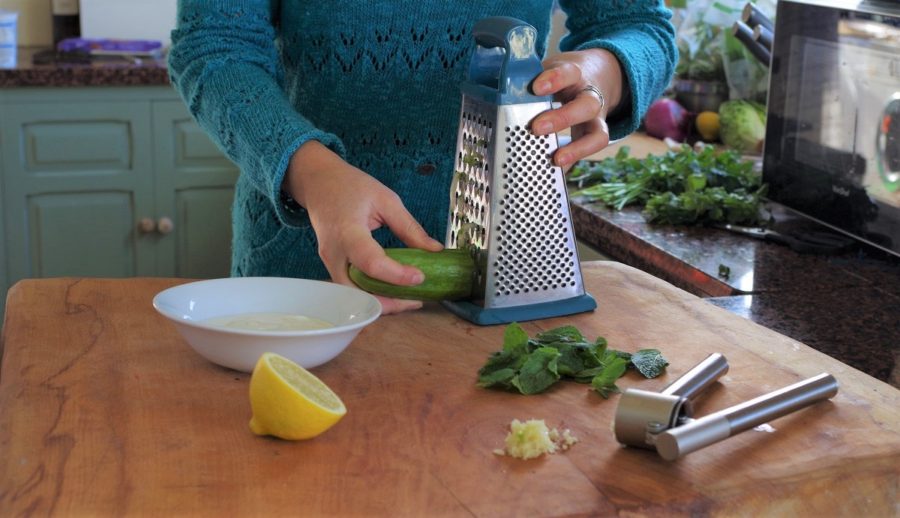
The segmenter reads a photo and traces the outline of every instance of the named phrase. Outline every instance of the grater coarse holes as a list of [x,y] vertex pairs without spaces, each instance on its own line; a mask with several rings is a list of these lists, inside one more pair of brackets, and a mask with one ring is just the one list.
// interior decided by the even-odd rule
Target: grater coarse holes
[[495,17],[479,21],[473,32],[478,44],[463,88],[454,176],[451,188],[446,247],[468,249],[477,263],[472,301],[444,303],[456,314],[480,324],[528,320],[592,310],[597,305],[584,289],[570,216],[563,171],[552,163],[552,155],[559,146],[556,134],[537,136],[530,131],[530,122],[537,115],[553,107],[551,97],[536,97],[528,91],[529,83],[543,70],[533,48],[536,31],[529,25],[513,18]]

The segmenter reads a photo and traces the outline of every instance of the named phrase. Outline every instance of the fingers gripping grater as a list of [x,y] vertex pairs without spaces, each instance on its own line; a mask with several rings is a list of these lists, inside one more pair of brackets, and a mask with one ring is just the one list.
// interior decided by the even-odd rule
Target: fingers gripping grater
[[467,80],[462,83],[462,101],[445,247],[469,249],[477,265],[473,296],[468,300],[443,303],[454,313],[477,324],[486,325],[553,317],[593,310],[597,303],[585,290],[576,248],[563,171],[552,164],[552,156],[558,147],[557,134],[537,136],[530,131],[530,122],[537,115],[553,107],[552,98],[531,95],[529,84],[543,69],[534,47],[537,31],[530,25],[514,18],[493,17],[478,21],[473,30],[476,47],[470,63]]

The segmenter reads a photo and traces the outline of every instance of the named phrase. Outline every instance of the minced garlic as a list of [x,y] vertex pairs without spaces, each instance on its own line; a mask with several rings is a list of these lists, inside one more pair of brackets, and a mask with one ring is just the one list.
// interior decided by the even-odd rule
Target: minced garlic
[[532,419],[522,422],[514,418],[510,425],[510,430],[505,440],[505,448],[493,450],[496,455],[507,455],[522,459],[529,459],[538,457],[544,454],[549,454],[566,450],[578,441],[567,428],[561,432],[554,428],[550,430],[543,420]]

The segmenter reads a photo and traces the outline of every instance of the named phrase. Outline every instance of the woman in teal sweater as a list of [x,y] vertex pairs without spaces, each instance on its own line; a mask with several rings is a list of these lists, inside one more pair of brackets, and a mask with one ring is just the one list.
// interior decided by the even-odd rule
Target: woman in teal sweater
[[[242,171],[234,190],[232,275],[320,278],[350,285],[347,268],[350,262],[371,276],[396,284],[413,285],[422,281],[422,272],[387,259],[382,247],[406,246],[438,251],[445,233],[461,96],[460,90],[474,45],[471,30],[476,21],[491,16],[509,16],[528,22],[538,30],[537,54],[545,55],[554,0],[330,0],[179,0],[178,24],[172,35],[169,65],[171,80],[198,121]],[[535,135],[571,129],[573,141],[556,152],[554,162],[564,168],[635,130],[648,106],[668,85],[677,57],[669,11],[657,0],[558,0],[568,19],[560,53],[544,61],[544,71],[531,84],[534,95],[553,95],[563,106],[538,116],[531,124]],[[415,308],[421,303],[381,298],[385,314]]]

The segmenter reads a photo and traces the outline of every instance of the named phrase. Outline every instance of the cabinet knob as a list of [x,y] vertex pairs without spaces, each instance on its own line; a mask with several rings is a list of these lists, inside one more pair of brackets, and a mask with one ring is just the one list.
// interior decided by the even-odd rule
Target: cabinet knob
[[154,220],[148,217],[144,217],[139,220],[138,225],[138,229],[140,233],[145,234],[153,232],[156,228],[156,224]]
[[174,223],[171,218],[167,217],[163,217],[158,220],[157,225],[157,229],[159,233],[164,235],[168,234],[172,232],[174,228]]

